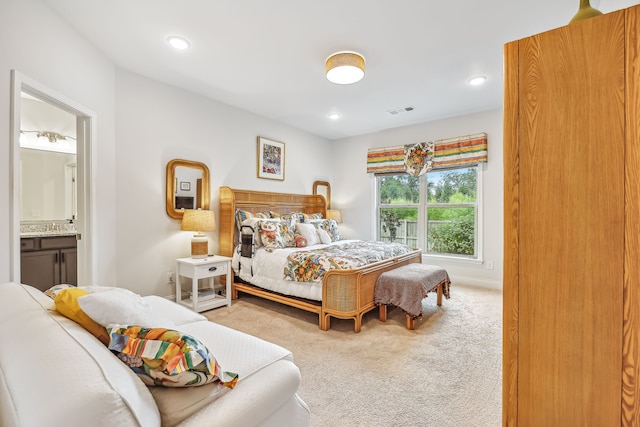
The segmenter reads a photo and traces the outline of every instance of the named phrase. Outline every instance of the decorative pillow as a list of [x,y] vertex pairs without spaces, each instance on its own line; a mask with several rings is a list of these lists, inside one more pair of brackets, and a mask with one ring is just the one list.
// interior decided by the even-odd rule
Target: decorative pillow
[[307,245],[307,240],[301,235],[296,233],[295,238],[296,247],[300,248],[308,246]]
[[270,217],[269,213],[267,212],[252,213],[252,212],[237,209],[236,212],[236,225],[239,231],[244,221],[250,218],[255,218],[266,219]]
[[68,284],[59,284],[53,286],[45,291],[44,290],[44,294],[55,300],[56,295],[63,289],[76,288],[76,286]]
[[282,240],[282,247],[296,247],[295,238],[295,232],[296,222],[294,218],[290,217],[282,217],[281,221],[278,223],[278,227]]
[[297,233],[306,239],[308,245],[310,246],[319,244],[320,240],[318,235],[316,229],[313,224],[298,223],[296,226]]
[[329,235],[325,230],[321,228],[317,228],[316,230],[318,234],[320,241],[323,244],[330,244],[332,240],[331,239]]
[[205,385],[219,379],[221,384],[230,388],[234,388],[238,379],[237,374],[222,370],[216,359],[202,342],[191,336],[174,330],[162,328],[144,328],[140,326],[131,326],[127,327],[117,327],[109,329],[110,338],[109,349],[116,352],[117,356],[135,372],[145,384],[169,387],[184,387]]
[[332,219],[325,219],[321,220],[314,220],[310,222],[315,225],[317,229],[322,229],[326,231],[331,239],[332,242],[334,242],[342,239],[341,235],[338,228],[338,224],[336,220]]
[[317,213],[309,214],[301,213],[301,221],[307,223],[305,222],[309,222],[313,220],[318,220],[323,219],[323,215],[321,213]]
[[282,237],[280,231],[279,220],[265,221],[263,220],[258,222],[258,228],[263,248],[264,247],[271,250],[280,248],[284,247]]
[[273,211],[269,211],[269,214],[271,218],[278,218],[282,220],[289,221],[294,224],[298,222],[302,222],[302,218],[300,213],[293,212],[287,213],[284,214]]
[[150,305],[139,295],[133,292],[123,288],[112,288],[102,290],[85,295],[78,298],[78,302],[82,310],[95,321],[106,328],[116,325],[140,325],[147,328],[154,327],[162,327],[171,328],[175,326],[170,320],[161,317],[152,312]]
[[78,302],[78,298],[88,294],[85,290],[75,287],[59,289],[56,293],[54,300],[55,307],[58,312],[68,318],[76,322],[97,338],[107,347],[109,343],[109,335],[105,327],[99,324],[87,315],[81,308]]

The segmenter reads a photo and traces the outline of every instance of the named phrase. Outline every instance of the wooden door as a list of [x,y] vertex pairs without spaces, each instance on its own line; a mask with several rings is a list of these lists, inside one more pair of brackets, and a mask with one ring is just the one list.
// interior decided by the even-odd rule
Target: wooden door
[[625,24],[623,11],[591,19],[509,44],[505,49],[505,224],[503,424],[525,426],[620,426],[621,414],[621,388],[623,277],[625,214],[624,193],[625,155]]

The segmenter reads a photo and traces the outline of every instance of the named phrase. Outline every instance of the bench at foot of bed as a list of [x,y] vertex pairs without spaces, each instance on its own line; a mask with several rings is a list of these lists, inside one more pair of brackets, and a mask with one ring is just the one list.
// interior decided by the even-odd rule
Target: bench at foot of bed
[[384,323],[387,319],[387,306],[392,305],[401,308],[407,316],[407,329],[411,330],[415,329],[415,319],[421,318],[422,312],[422,301],[431,292],[437,292],[437,305],[441,307],[443,294],[449,300],[450,280],[447,271],[437,266],[413,263],[385,272],[378,277],[375,288],[375,301],[379,306],[379,317]]

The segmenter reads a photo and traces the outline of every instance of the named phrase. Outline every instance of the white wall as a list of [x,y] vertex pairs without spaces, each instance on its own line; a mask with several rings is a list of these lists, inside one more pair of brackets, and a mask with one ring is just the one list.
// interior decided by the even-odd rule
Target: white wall
[[[116,106],[117,173],[116,178],[117,208],[117,261],[118,285],[145,294],[174,295],[175,289],[167,284],[166,273],[175,270],[175,259],[189,256],[191,233],[180,231],[180,222],[169,217],[165,210],[165,169],[168,162],[174,158],[203,162],[209,167],[211,178],[211,208],[219,219],[219,186],[243,189],[310,194],[314,180],[330,180],[331,163],[331,142],[238,109],[119,69],[116,73]],[[285,181],[259,179],[256,175],[257,136],[262,136],[285,143]],[[208,233],[210,254],[218,251],[218,231]]]
[[340,228],[345,237],[350,238],[373,239],[373,209],[373,176],[366,173],[366,156],[369,148],[415,143],[481,132],[488,133],[488,152],[489,160],[484,169],[483,184],[484,208],[484,260],[493,262],[493,270],[486,269],[486,264],[477,265],[454,262],[434,261],[425,258],[425,262],[436,263],[447,269],[454,282],[502,289],[503,241],[503,177],[502,148],[503,144],[502,109],[395,128],[371,134],[333,141],[334,162],[332,172],[332,208],[341,210],[343,221]]
[[98,165],[95,171],[95,179],[97,199],[95,217],[100,226],[95,237],[98,242],[96,276],[100,284],[114,284],[116,275],[115,256],[115,200],[114,89],[114,65],[81,37],[54,13],[37,0],[11,0],[0,3],[0,97],[0,183],[0,240],[0,283],[10,280],[9,241],[10,222],[9,207],[11,202],[10,185],[13,179],[10,170],[10,74],[13,69],[76,102],[96,112],[98,116],[96,145]]
[[[120,70],[38,0],[3,1],[0,11],[0,91],[0,169],[5,185],[0,186],[0,283],[9,280],[10,185],[12,178],[9,171],[10,71],[14,69],[97,113],[98,139],[95,143],[97,162],[93,177],[96,191],[95,218],[97,223],[95,265],[96,284],[122,286],[144,294],[173,295],[174,289],[166,284],[166,272],[174,269],[174,258],[188,256],[190,234],[179,231],[179,223],[165,214],[165,166],[170,159],[179,158],[204,162],[211,171],[211,207],[218,213],[218,187],[223,186],[281,192],[309,193],[315,180],[329,181],[332,185],[332,207],[342,209],[345,222],[341,227],[346,237],[371,238],[371,178],[365,173],[367,148],[430,140],[483,131],[489,134],[489,161],[484,182],[485,208],[485,259],[494,261],[494,270],[457,264],[443,264],[455,279],[491,286],[501,283],[502,251],[502,119],[500,110],[410,126],[332,142],[202,97]],[[256,178],[256,139],[258,135],[286,143],[286,169],[284,182]],[[218,231],[210,234],[211,252],[218,250]]]

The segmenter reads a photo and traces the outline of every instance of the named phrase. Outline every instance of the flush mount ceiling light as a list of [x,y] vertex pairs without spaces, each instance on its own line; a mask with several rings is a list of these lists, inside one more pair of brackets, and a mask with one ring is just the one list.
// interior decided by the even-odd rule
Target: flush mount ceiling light
[[365,62],[364,57],[357,53],[344,51],[335,53],[326,59],[326,76],[328,80],[336,84],[351,84],[359,81],[364,77]]
[[180,50],[184,50],[190,47],[190,45],[189,41],[182,37],[176,36],[168,36],[167,41],[170,45],[176,49]]
[[337,120],[342,116],[338,113],[330,113],[329,115],[328,113],[328,118],[332,120]]
[[473,86],[477,86],[483,84],[485,81],[486,83],[487,77],[485,76],[477,76],[470,79],[469,79],[468,83]]

